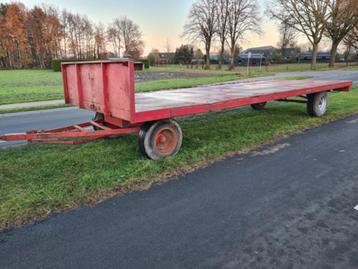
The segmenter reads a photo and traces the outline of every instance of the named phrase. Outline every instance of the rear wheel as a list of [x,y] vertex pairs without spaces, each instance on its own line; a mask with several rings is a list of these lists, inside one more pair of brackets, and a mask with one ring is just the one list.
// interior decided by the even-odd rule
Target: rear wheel
[[139,134],[139,147],[141,152],[147,157],[153,160],[159,160],[168,157],[176,155],[179,151],[181,147],[182,143],[182,131],[179,125],[176,121],[172,120],[165,120],[143,125]]
[[268,102],[261,102],[263,103],[251,104],[252,109],[257,110],[263,110],[265,107],[267,103]]
[[316,117],[320,117],[324,115],[327,111],[328,101],[328,96],[327,92],[319,92],[321,93],[316,93],[307,95],[307,111],[310,116]]

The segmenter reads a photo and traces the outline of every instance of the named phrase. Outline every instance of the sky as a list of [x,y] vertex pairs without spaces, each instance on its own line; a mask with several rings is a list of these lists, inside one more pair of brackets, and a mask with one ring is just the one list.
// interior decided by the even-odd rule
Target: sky
[[[101,22],[108,25],[115,18],[125,16],[131,19],[139,25],[142,32],[145,45],[145,55],[155,48],[166,52],[167,42],[172,50],[184,43],[188,43],[181,36],[191,6],[194,0],[116,0],[71,0],[73,1],[65,0],[19,0],[28,7],[32,7],[43,3],[55,6],[60,9],[65,9],[75,13],[86,14],[90,20],[97,23]],[[268,45],[276,45],[279,38],[279,34],[275,23],[264,16],[264,11],[267,0],[258,0],[261,15],[261,26],[263,31],[261,35],[253,34],[246,35],[246,40],[239,45],[244,48]],[[11,0],[7,0],[1,2],[14,2]],[[213,52],[218,48],[214,45]]]

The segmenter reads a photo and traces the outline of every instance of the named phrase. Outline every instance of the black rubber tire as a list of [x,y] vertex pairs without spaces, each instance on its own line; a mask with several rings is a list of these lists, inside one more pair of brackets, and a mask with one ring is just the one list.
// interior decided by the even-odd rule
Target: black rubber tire
[[[96,113],[92,120],[95,121],[101,120],[104,121],[104,114],[96,112]],[[96,131],[103,130],[95,126],[93,126],[94,131]]]
[[255,110],[263,110],[265,107],[267,103],[268,102],[261,102],[263,103],[251,104],[252,109]]
[[152,122],[147,122],[149,123],[144,123],[141,127],[141,129],[139,133],[138,138],[139,149],[142,155],[146,157],[147,158],[149,158],[149,156],[147,156],[144,145],[144,140],[148,130],[151,126],[154,123]]
[[[141,130],[139,134],[139,148],[142,154],[146,157],[153,160],[159,160],[176,155],[179,151],[181,147],[182,143],[182,137],[183,139],[182,131],[179,125],[176,121],[172,120],[162,120],[164,121],[159,121],[143,125]],[[156,141],[158,134],[164,130],[168,130],[175,134],[175,140],[172,141],[172,149],[168,152],[161,152],[157,146]]]
[[316,93],[307,95],[307,112],[310,116],[315,117],[320,117],[326,114],[328,105],[328,96],[327,92],[318,92],[320,93]]

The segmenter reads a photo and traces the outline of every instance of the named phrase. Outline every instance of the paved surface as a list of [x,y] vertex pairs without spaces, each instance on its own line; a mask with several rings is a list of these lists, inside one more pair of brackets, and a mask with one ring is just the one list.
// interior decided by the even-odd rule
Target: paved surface
[[54,105],[60,105],[64,104],[64,100],[51,100],[49,101],[30,102],[23,103],[11,104],[4,105],[0,105],[0,110],[16,109],[21,108],[27,108],[40,107]]
[[[6,114],[0,115],[0,134],[11,133],[18,133],[25,132],[31,130],[39,130],[52,128],[61,127],[68,125],[89,121],[93,117],[93,113],[85,110],[80,110],[76,108],[59,108],[61,109],[40,110],[42,111],[25,112]],[[23,144],[23,142],[6,142],[0,141],[0,148],[2,147],[19,144]]]
[[333,70],[329,71],[315,71],[295,72],[277,73],[276,72],[275,77],[280,77],[299,76],[309,76],[315,79],[330,80],[349,80],[353,81],[354,84],[358,84],[358,70]]
[[149,190],[110,199],[93,209],[87,208],[53,216],[39,224],[0,234],[0,268],[205,268],[358,268],[358,211],[353,209],[358,203],[358,115],[289,138],[267,147],[258,152],[233,157],[161,185],[154,186]]

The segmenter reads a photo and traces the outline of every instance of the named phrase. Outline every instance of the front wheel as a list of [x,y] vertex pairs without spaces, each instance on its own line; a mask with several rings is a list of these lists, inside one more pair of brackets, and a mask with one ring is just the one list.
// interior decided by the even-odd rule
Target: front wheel
[[320,117],[324,115],[327,111],[328,101],[328,96],[327,92],[319,92],[321,93],[316,93],[307,95],[307,111],[310,116],[315,117]]
[[181,147],[182,143],[182,131],[179,125],[176,121],[172,120],[164,120],[148,124],[143,125],[139,134],[139,147],[142,154],[149,158],[153,160],[159,160],[168,157],[176,155],[179,151]]

